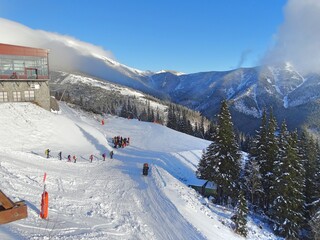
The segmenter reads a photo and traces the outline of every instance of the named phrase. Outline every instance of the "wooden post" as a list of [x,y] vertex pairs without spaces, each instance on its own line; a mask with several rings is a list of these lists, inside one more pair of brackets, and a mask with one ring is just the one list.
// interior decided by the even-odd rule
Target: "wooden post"
[[14,203],[0,190],[0,202],[2,206],[6,209],[8,209],[14,207]]

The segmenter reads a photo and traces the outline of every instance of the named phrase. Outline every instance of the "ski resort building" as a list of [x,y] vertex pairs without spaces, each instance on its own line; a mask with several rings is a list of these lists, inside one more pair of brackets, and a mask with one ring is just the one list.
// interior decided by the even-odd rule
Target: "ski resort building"
[[49,51],[45,49],[34,48],[28,47],[4,44],[0,44],[0,103],[9,102],[33,102],[45,109],[50,111],[50,93],[48,84],[49,76],[49,68],[48,55]]

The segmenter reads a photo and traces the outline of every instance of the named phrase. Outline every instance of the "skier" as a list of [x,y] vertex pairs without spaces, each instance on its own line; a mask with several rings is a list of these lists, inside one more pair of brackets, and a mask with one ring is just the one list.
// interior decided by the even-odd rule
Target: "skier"
[[113,151],[110,151],[110,158],[113,159],[113,153],[114,155]]
[[59,160],[62,160],[62,153],[61,150],[58,154]]
[[71,162],[71,156],[69,154],[68,156],[67,159],[68,157],[68,162]]
[[143,175],[147,176],[148,175],[148,171],[149,167],[148,168],[148,163],[144,163],[143,166]]
[[93,154],[91,154],[89,158],[91,163],[92,163],[93,159]]
[[49,156],[50,150],[48,149],[46,149],[45,152],[47,158],[49,158]]
[[104,162],[105,160],[106,154],[104,153],[102,154],[103,160]]
[[75,154],[73,157],[74,163],[76,163],[77,158],[76,158]]

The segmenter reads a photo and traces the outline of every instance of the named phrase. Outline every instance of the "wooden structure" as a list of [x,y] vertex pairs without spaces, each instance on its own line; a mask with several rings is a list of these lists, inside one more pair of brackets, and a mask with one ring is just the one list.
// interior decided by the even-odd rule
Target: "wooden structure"
[[0,224],[3,224],[22,219],[27,217],[27,207],[23,200],[15,203],[13,202],[0,190]]
[[207,197],[213,196],[214,197],[216,195],[217,187],[215,183],[208,181],[207,181],[201,186],[194,185],[190,185],[188,186],[194,189],[202,195],[202,196]]

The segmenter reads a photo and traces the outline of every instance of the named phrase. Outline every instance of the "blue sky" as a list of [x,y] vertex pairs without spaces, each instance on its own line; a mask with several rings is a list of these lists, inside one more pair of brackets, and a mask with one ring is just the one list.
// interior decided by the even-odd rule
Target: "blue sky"
[[158,71],[163,70],[174,70],[189,73],[207,71],[218,71],[234,69],[241,66],[245,67],[256,66],[267,50],[272,46],[276,32],[284,20],[284,10],[287,0],[154,0],[79,0],[75,1],[67,0],[30,0],[26,1],[10,0],[0,0],[0,17],[20,23],[34,29],[38,29],[70,36],[85,42],[100,46],[113,53],[114,59],[125,65],[142,70]]

